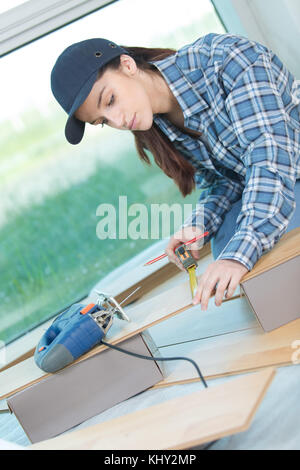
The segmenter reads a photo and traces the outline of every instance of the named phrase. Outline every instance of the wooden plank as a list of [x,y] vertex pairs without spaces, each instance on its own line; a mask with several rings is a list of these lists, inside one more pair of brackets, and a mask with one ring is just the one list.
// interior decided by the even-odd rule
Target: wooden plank
[[30,349],[19,356],[15,359],[8,363],[0,369],[0,373],[4,371],[9,368],[14,366],[30,357],[32,357],[34,354],[35,348],[32,348]]
[[187,310],[183,313],[170,318],[148,329],[156,345],[163,350],[167,346],[178,344],[185,342],[199,340],[253,328],[258,326],[258,322],[249,305],[245,297],[239,297],[229,302],[226,302],[219,307],[214,304],[214,298],[210,300],[207,311],[201,311],[200,304]]
[[[129,301],[140,299],[148,295],[156,289],[160,289],[163,282],[165,282],[178,274],[178,269],[172,263],[168,263],[166,259],[161,261],[162,265],[159,268],[157,264],[146,266],[142,266],[143,262],[148,260],[150,256],[150,251],[146,249],[144,254],[140,254],[135,258],[140,260],[138,266],[131,266],[133,260],[123,266],[126,272],[126,265],[132,267],[123,276],[119,276],[120,268],[118,268],[112,273],[97,284],[94,288],[107,289],[120,301],[128,295],[134,288],[142,286]],[[300,253],[300,228],[298,228],[284,235],[271,251],[262,257],[255,266],[254,269],[243,278],[242,283],[261,273],[276,266],[283,261],[295,256]],[[9,363],[2,368],[0,372],[17,364],[33,354],[36,338],[18,355],[10,359]],[[211,254],[210,244],[205,244],[201,251],[201,256],[203,260]],[[92,301],[96,295],[93,288],[86,301]],[[24,369],[28,369],[29,374],[28,364],[24,364]],[[0,375],[0,384],[1,382],[1,373]],[[37,375],[33,373],[33,376]]]
[[35,350],[35,347],[45,330],[50,326],[54,319],[45,322],[33,330],[25,334],[21,337],[9,344],[5,346],[5,365],[0,368],[0,373],[4,370],[15,365],[33,355]]
[[[126,309],[128,315],[131,321],[128,325],[117,319],[108,333],[106,338],[107,342],[115,344],[127,339],[144,330],[159,323],[160,322],[192,307],[190,290],[188,280],[154,297],[149,299],[141,304]],[[49,375],[38,370],[34,363],[33,359],[28,359],[23,369],[22,373],[13,368],[7,370],[0,374],[0,400],[40,380]],[[102,345],[95,348],[74,362],[79,362],[103,351],[106,347]],[[283,248],[286,257],[292,252],[295,253],[295,236],[298,241],[298,228],[289,234],[293,242],[292,244],[293,250],[289,249],[288,252]],[[224,372],[218,372],[219,374],[230,373],[228,366],[224,369],[224,364],[220,368]],[[283,361],[280,354],[276,354],[281,365]],[[285,341],[284,346],[286,352],[288,348]],[[289,363],[289,360],[284,359],[285,363]],[[280,255],[276,257],[277,262],[280,257]],[[222,356],[220,356],[220,363],[222,363]],[[277,348],[273,346],[273,352]],[[272,257],[272,267],[274,264]],[[264,269],[267,266],[265,262]],[[278,333],[274,332],[275,336]],[[285,353],[284,358],[287,358]]]
[[244,431],[249,427],[256,411],[274,377],[275,369],[272,368],[232,380],[220,385],[216,385],[192,394],[187,395],[102,423],[27,447],[32,450],[84,450],[165,449],[186,449],[233,434]]
[[[111,343],[116,344],[133,336],[165,319],[170,317],[192,306],[192,301],[188,279],[185,282],[153,298],[148,299],[147,301],[135,307],[124,307],[130,319],[129,323],[123,321],[116,318],[113,325],[106,335],[106,341]],[[1,400],[24,388],[37,382],[50,375],[45,373],[35,365],[33,357],[32,357],[4,371],[0,375],[0,400]],[[108,347],[102,345],[96,347],[77,360],[73,364],[81,361],[101,352]],[[164,301],[168,298],[168,304]]]
[[[141,273],[140,270],[135,270],[140,272],[140,282],[136,281],[139,277],[137,272],[135,272],[133,288],[127,287],[123,292],[122,288],[126,285],[121,281],[119,285],[116,280],[111,289],[106,286],[104,290],[114,296],[119,303],[132,291],[137,287],[141,287],[140,288],[124,305],[137,300],[165,281],[170,279],[178,273],[178,269],[173,263],[165,263],[165,265],[153,271],[150,275],[146,275],[146,272]],[[25,335],[6,348],[6,355],[7,361],[5,365],[0,368],[0,373],[5,370],[21,362],[34,355],[36,345],[44,332],[52,323],[55,317],[53,319],[44,323],[31,332]],[[89,303],[96,299],[96,296],[93,289],[89,295],[80,302],[84,303]],[[127,284],[130,284],[130,275],[127,274]],[[97,284],[99,289],[101,289],[101,283]]]
[[[95,290],[101,290],[114,296],[119,303],[128,296],[134,289],[139,288],[123,305],[126,305],[134,301],[140,301],[154,290],[159,289],[162,284],[166,283],[180,272],[178,268],[172,263],[165,259],[158,263],[148,266],[142,265],[158,252],[163,249],[165,243],[159,243],[141,253],[129,261],[113,271],[107,276],[96,284],[87,297],[81,301],[84,303],[89,303],[96,300],[97,296]],[[29,357],[33,356],[37,342],[45,329],[52,323],[53,319],[40,326],[33,331],[25,335],[26,337],[17,340],[6,348],[7,363],[0,369],[0,373],[5,370],[25,360]],[[211,248],[209,243],[204,245],[200,252],[200,265],[204,257],[211,257]]]
[[245,282],[250,279],[257,276],[262,273],[273,268],[286,261],[299,255],[300,255],[300,226],[287,233],[283,235],[279,242],[275,245],[273,249],[261,257],[255,265],[253,269],[244,276],[241,282]]
[[[117,344],[155,325],[164,320],[192,307],[192,299],[188,279],[186,281],[153,298],[151,298],[141,304],[134,306],[125,307],[126,312],[130,319],[129,323],[123,321],[116,318],[113,325],[106,335],[106,342],[113,344]],[[0,375],[0,400],[4,399],[21,390],[49,376],[35,365],[33,357],[32,357],[4,371]],[[101,345],[96,347],[76,360],[69,367],[105,350],[107,346]]]
[[300,301],[299,283],[300,273],[300,255],[289,260],[242,283],[242,289],[252,309],[263,329],[267,332],[271,331],[300,318],[300,309],[299,305]]
[[[157,295],[186,280],[187,274],[176,267],[177,271],[176,274],[168,279],[164,279],[160,284],[153,288],[148,292],[144,294],[141,298],[136,301],[136,304],[141,303],[148,299],[152,298]],[[213,260],[212,254],[209,250],[208,254],[205,246],[201,252],[202,256],[199,261],[196,273],[199,275],[204,272],[206,268]]]
[[[95,290],[102,290],[115,297],[118,303],[138,287],[140,288],[122,305],[126,305],[134,301],[143,297],[154,289],[160,286],[169,279],[178,274],[179,270],[175,264],[170,262],[165,258],[158,262],[144,267],[144,262],[148,261],[151,251],[147,251],[137,256],[133,265],[132,260],[116,270],[104,279],[99,282],[92,290],[87,301],[93,301],[96,297]],[[206,244],[201,248],[199,263],[205,257],[211,253],[210,244]],[[149,255],[144,254],[149,252]],[[141,264],[136,265],[137,262]]]
[[[217,377],[241,373],[275,365],[280,366],[292,364],[293,354],[294,350],[292,347],[294,341],[300,338],[300,319],[271,332],[266,333],[259,327],[206,339],[172,346],[164,348],[160,348],[161,355],[169,357],[176,355],[184,356],[194,360],[200,368],[202,373],[206,379],[211,379]],[[171,361],[164,364],[165,379],[157,384],[155,387],[168,386],[175,383],[187,383],[199,380],[197,373],[191,364],[184,361]]]

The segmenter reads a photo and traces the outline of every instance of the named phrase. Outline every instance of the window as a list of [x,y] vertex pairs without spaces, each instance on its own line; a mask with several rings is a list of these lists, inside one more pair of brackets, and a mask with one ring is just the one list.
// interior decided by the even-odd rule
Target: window
[[24,3],[25,3],[26,0],[10,0],[7,2],[8,1],[1,2],[0,9],[0,14],[6,12],[11,9],[16,7]]
[[209,32],[225,32],[209,0],[168,0],[162,1],[120,0],[35,42],[4,57],[0,65],[1,82],[0,171],[1,199],[0,219],[1,271],[0,300],[0,340],[8,342],[50,317],[69,304],[86,295],[96,282],[112,270],[151,244],[153,239],[112,239],[100,240],[96,235],[97,219],[96,210],[100,203],[108,203],[117,208],[120,194],[126,196],[128,205],[135,203],[196,202],[196,194],[184,200],[175,185],[155,166],[147,167],[138,160],[131,133],[88,126],[82,144],[73,147],[64,140],[66,116],[52,97],[49,82],[50,71],[57,57],[64,48],[74,42],[93,37],[106,37],[120,44],[133,45],[180,47]]

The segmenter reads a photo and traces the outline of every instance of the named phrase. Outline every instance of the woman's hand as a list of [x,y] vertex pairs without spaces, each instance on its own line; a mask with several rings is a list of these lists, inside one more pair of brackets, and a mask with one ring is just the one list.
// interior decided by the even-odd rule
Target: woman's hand
[[209,265],[201,277],[198,284],[198,288],[193,300],[194,305],[201,303],[201,310],[207,310],[208,302],[215,290],[215,306],[221,306],[225,291],[226,291],[226,298],[232,297],[241,279],[249,270],[242,264],[237,261],[225,259],[223,260],[217,260]]
[[[220,306],[226,291],[226,298],[232,297],[243,276],[248,272],[248,269],[236,260],[217,260],[211,263],[206,269],[200,278],[197,291],[192,302],[195,304],[201,303],[201,309],[206,310],[211,296],[215,293],[215,305]],[[191,226],[182,229],[177,232],[171,237],[169,242],[165,251],[170,261],[176,264],[182,271],[187,272],[177,257],[174,252],[177,246],[190,240],[204,233],[200,228]],[[205,241],[201,238],[200,240],[188,246],[187,249],[191,250],[192,255],[196,260],[200,258],[199,251]]]
[[[182,229],[175,233],[170,239],[165,251],[169,259],[169,261],[175,263],[181,271],[186,271],[182,264],[177,257],[174,252],[177,247],[183,243],[186,243],[194,238],[203,234],[203,232],[199,227],[190,226]],[[199,252],[200,248],[204,245],[204,240],[200,239],[194,243],[185,247],[190,251],[192,255],[196,260],[200,258]]]

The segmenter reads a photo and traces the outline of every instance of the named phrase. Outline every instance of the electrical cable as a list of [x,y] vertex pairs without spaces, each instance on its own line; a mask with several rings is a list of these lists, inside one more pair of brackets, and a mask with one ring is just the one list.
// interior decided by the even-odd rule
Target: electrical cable
[[[185,360],[193,364],[196,369],[199,376],[205,388],[209,388],[196,362],[189,358],[185,357],[160,357],[146,356],[128,351],[124,349],[106,342],[102,340],[101,343],[106,346],[132,356],[143,359],[150,360],[158,361],[179,360]],[[208,450],[217,440],[206,444],[201,447],[201,450]]]
[[200,369],[195,361],[189,358],[185,357],[160,357],[146,356],[128,351],[124,349],[101,340],[101,343],[106,346],[124,353],[135,357],[147,360],[162,361],[180,360],[184,360],[188,361],[193,364],[196,369],[199,376],[205,388],[209,387],[208,386],[200,370]]

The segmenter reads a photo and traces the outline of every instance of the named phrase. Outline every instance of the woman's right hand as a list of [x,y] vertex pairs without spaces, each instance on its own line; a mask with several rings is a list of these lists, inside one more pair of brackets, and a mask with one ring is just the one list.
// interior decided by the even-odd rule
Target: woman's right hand
[[[181,229],[174,234],[170,239],[165,251],[167,255],[170,262],[172,262],[178,266],[178,268],[185,272],[186,271],[182,264],[179,260],[175,253],[175,249],[180,245],[189,241],[194,238],[199,236],[203,234],[203,230],[195,226],[189,226]],[[186,247],[186,249],[191,251],[191,254],[196,260],[200,258],[199,252],[205,242],[203,238]]]

